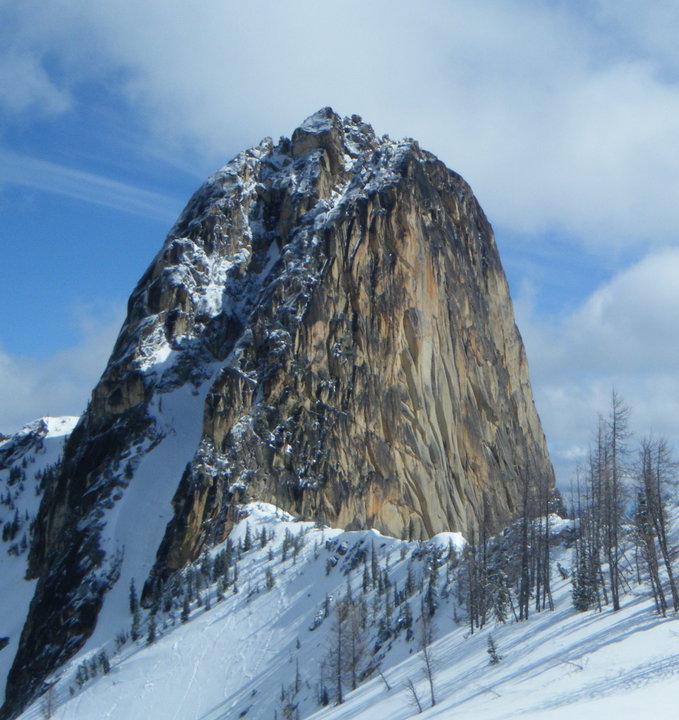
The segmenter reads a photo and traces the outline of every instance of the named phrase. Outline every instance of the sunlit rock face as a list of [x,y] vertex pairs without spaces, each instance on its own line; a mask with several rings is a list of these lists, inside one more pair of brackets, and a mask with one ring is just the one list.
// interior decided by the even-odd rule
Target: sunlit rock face
[[[276,145],[269,139],[236,157],[198,189],[129,300],[128,314],[107,367],[66,449],[59,479],[46,492],[35,527],[28,572],[39,581],[8,685],[6,713],[11,714],[39,689],[42,678],[81,647],[94,628],[105,597],[122,577],[146,581],[145,598],[206,546],[225,538],[239,503],[251,498],[271,502],[297,515],[348,528],[372,527],[399,537],[421,539],[443,530],[476,531],[483,520],[488,530],[497,530],[518,514],[522,484],[553,483],[553,475],[529,383],[524,347],[514,322],[510,297],[490,226],[467,183],[414,141],[379,138],[357,115],[343,120],[326,107]],[[160,510],[144,516],[144,543],[129,536],[150,496]]]
[[[467,184],[414,142],[379,139],[359,117],[343,120],[326,108],[307,120],[291,137],[274,147],[267,141],[216,176],[196,195],[174,232],[195,256],[193,246],[236,259],[224,286],[217,332],[223,345],[210,349],[214,356],[228,358],[206,397],[201,445],[175,496],[175,514],[159,554],[158,570],[177,568],[198,553],[207,534],[224,524],[226,510],[234,497],[246,496],[269,500],[299,514],[346,527],[372,527],[397,536],[423,538],[445,529],[468,531],[479,524],[483,506],[491,527],[498,529],[516,513],[522,476],[551,476],[551,468],[530,389],[524,348],[514,323],[510,297],[489,224]],[[195,327],[195,310],[182,307],[182,327]],[[174,262],[191,267],[190,258],[180,255]]]

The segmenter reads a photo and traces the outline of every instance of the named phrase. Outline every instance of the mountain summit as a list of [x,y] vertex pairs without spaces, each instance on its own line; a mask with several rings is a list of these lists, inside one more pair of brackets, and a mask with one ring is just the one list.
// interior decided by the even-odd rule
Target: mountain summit
[[446,529],[468,533],[497,530],[518,514],[524,487],[553,484],[553,474],[530,388],[524,348],[514,322],[511,301],[490,225],[466,182],[413,141],[379,138],[358,115],[343,119],[325,107],[276,145],[268,138],[228,163],[197,190],[130,298],[127,316],[107,367],[65,449],[58,476],[45,492],[35,524],[28,571],[38,582],[7,684],[5,715],[10,717],[38,692],[45,677],[103,629],[126,624],[127,594],[131,579],[144,586],[142,602],[150,605],[173,574],[228,534],[241,504],[252,499],[276,504],[294,515],[349,529],[370,528],[405,539],[423,539]]

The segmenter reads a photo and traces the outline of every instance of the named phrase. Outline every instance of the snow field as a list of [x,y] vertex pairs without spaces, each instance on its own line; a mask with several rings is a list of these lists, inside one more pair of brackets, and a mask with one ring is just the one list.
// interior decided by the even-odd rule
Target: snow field
[[[526,622],[491,623],[471,636],[453,586],[447,584],[445,565],[441,564],[439,606],[434,618],[435,640],[431,647],[437,704],[432,708],[416,637],[407,641],[405,631],[383,642],[377,654],[365,659],[379,661],[390,691],[378,674],[364,681],[338,706],[318,707],[320,669],[333,645],[333,615],[322,618],[326,594],[343,598],[349,584],[355,597],[361,594],[363,562],[347,573],[361,549],[376,550],[380,569],[387,567],[390,581],[402,589],[409,564],[417,570],[420,588],[432,546],[439,546],[441,555],[457,537],[438,536],[429,544],[407,543],[370,531],[344,532],[297,521],[270,505],[256,503],[245,507],[249,514],[238,523],[229,537],[235,548],[249,537],[253,549],[240,552],[237,591],[230,585],[219,602],[215,583],[209,584],[210,606],[193,601],[188,622],[181,623],[177,609],[158,624],[159,638],[151,644],[128,642],[112,660],[112,671],[91,680],[69,697],[77,665],[97,653],[96,647],[82,653],[61,670],[56,695],[60,704],[53,716],[59,720],[88,720],[92,718],[147,718],[151,720],[207,720],[284,718],[282,696],[293,699],[300,716],[318,720],[408,718],[417,713],[404,686],[411,679],[423,706],[422,718],[467,718],[477,720],[523,717],[533,720],[567,718],[637,718],[641,712],[666,712],[679,687],[679,626],[674,619],[657,618],[650,597],[627,595],[622,611],[576,613],[571,604],[571,581],[553,572],[554,611],[532,614]],[[297,556],[289,549],[282,560],[286,530],[289,537],[304,537]],[[562,547],[554,552],[553,562],[570,568],[571,551]],[[490,633],[503,660],[490,666],[487,648]],[[378,628],[372,620],[364,635],[371,653],[375,646]],[[418,593],[409,600],[416,623],[421,610]],[[23,720],[40,716],[40,700],[22,715]],[[369,589],[365,596],[370,608],[377,590]],[[267,590],[267,571],[273,575],[273,587]],[[271,538],[261,547],[262,528]],[[291,692],[298,671],[299,692]],[[210,552],[214,561],[223,545]]]

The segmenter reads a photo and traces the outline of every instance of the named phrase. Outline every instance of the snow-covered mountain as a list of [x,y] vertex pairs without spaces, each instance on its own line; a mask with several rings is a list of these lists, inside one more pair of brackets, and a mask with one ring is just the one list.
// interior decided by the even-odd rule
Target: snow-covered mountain
[[0,441],[0,526],[2,530],[2,542],[0,546],[0,576],[2,584],[0,599],[0,686],[4,692],[5,680],[18,646],[19,637],[35,587],[35,582],[26,580],[28,548],[31,541],[31,531],[45,487],[54,482],[66,439],[77,423],[78,417],[44,417],[24,427],[17,433]]
[[[315,720],[371,720],[375,717],[408,718],[418,714],[418,701],[424,718],[451,717],[472,720],[531,719],[636,720],[643,713],[667,714],[674,707],[679,671],[677,616],[659,617],[642,562],[633,572],[634,547],[625,547],[631,563],[621,610],[576,612],[572,599],[577,523],[550,517],[552,611],[546,607],[518,623],[513,611],[516,587],[511,588],[503,622],[490,604],[482,627],[469,632],[469,559],[464,538],[458,533],[440,533],[428,541],[404,541],[370,530],[348,531],[300,520],[268,503],[240,505],[228,538],[188,564],[147,608],[130,606],[140,587],[140,578],[131,577],[119,584],[118,614],[102,613],[95,633],[78,653],[46,678],[38,698],[19,716],[23,719],[89,720],[93,718],[203,720],[311,718]],[[26,553],[21,541],[77,418],[43,418],[0,443],[3,527],[10,527],[17,515],[23,519],[14,537],[7,536],[0,555],[3,582],[1,630],[13,643],[23,619],[16,611],[27,604],[35,583],[25,581]],[[489,562],[512,567],[516,526],[488,541]],[[669,547],[679,545],[679,505],[676,497],[668,503]],[[427,651],[432,670],[429,684],[422,644],[423,628],[432,632]],[[131,544],[138,533],[134,526],[119,530]],[[0,652],[5,671],[11,660],[11,644]],[[337,650],[341,622],[345,649]],[[343,703],[338,704],[338,666]],[[491,662],[490,639],[497,662]]]
[[490,225],[467,183],[411,139],[380,138],[358,115],[343,119],[325,107],[276,144],[269,139],[236,157],[198,189],[129,299],[128,313],[107,366],[87,408],[67,441],[57,474],[46,483],[28,549],[26,588],[35,588],[28,608],[24,597],[15,615],[25,620],[19,640],[15,627],[5,657],[15,655],[7,678],[4,714],[10,718],[43,689],[44,680],[78,653],[112,643],[111,629],[126,626],[129,584],[134,578],[143,608],[151,608],[193,561],[225,540],[245,502],[267,501],[298,517],[352,530],[373,528],[396,537],[419,541],[449,529],[473,534],[482,527],[496,531],[516,517],[528,489],[546,503],[554,480],[542,430],[532,399],[524,349],[514,322],[511,301]]
[[[467,184],[414,141],[379,138],[359,116],[342,119],[325,107],[276,145],[268,138],[218,170],[195,194],[130,298],[128,313],[109,362],[82,418],[45,418],[0,441],[0,676],[7,692],[2,718],[193,720],[275,720],[432,717],[475,718],[632,718],[664,710],[679,674],[675,621],[655,614],[668,611],[662,584],[668,584],[675,612],[679,601],[672,575],[678,538],[676,498],[667,506],[673,466],[665,445],[648,441],[634,519],[624,516],[615,442],[625,433],[613,422],[613,461],[607,465],[607,445],[601,443],[588,492],[607,512],[584,514],[581,523],[561,519],[542,430],[533,404],[525,355],[490,225]],[[606,562],[621,608],[613,614],[606,605]],[[571,595],[575,569],[578,607],[601,607],[577,613]]]
[[[317,720],[406,719],[418,713],[410,682],[422,707],[422,718],[454,717],[463,720],[495,720],[524,717],[536,720],[564,718],[633,720],[643,713],[671,716],[679,675],[678,627],[675,619],[659,619],[646,589],[637,585],[625,597],[622,611],[577,613],[571,603],[572,522],[552,518],[554,610],[531,614],[524,622],[490,620],[471,635],[465,612],[463,553],[464,541],[457,533],[442,533],[426,543],[402,541],[371,531],[340,531],[297,520],[268,504],[244,506],[241,519],[229,535],[229,563],[223,562],[227,544],[218,546],[182,574],[181,588],[161,600],[154,624],[155,639],[149,640],[151,613],[141,611],[136,642],[129,638],[134,618],[129,612],[123,625],[106,628],[111,642],[92,644],[50,678],[48,691],[20,717],[25,720],[49,716],[59,720],[106,718],[161,720],[203,720],[313,718]],[[337,704],[338,607],[350,595],[356,615],[344,615],[345,643],[356,642],[356,690],[352,690],[352,662],[342,667],[343,703]],[[433,575],[435,579],[435,610],[431,619],[432,686],[426,676],[421,637],[422,617],[429,617],[426,597]],[[494,665],[489,654],[490,637],[496,649]]]

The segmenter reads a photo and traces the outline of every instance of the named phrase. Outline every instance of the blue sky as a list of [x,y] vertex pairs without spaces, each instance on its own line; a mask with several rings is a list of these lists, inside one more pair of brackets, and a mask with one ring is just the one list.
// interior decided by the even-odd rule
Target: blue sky
[[584,456],[598,412],[604,411],[613,384],[632,406],[634,429],[640,434],[653,430],[679,441],[679,282],[679,154],[676,150],[679,133],[679,7],[675,2],[491,0],[434,0],[417,6],[400,0],[320,2],[134,0],[63,0],[52,2],[0,0],[0,243],[3,270],[0,291],[4,322],[0,326],[0,432],[8,432],[39,414],[79,414],[106,361],[123,316],[126,299],[191,193],[211,171],[265,136],[289,135],[305,116],[328,104],[341,114],[360,113],[380,134],[415,137],[471,183],[494,228],[528,352],[536,401],[562,483]]

